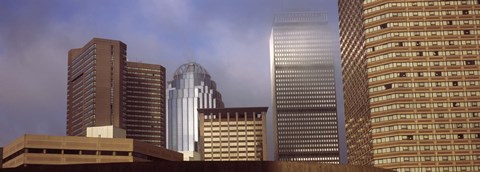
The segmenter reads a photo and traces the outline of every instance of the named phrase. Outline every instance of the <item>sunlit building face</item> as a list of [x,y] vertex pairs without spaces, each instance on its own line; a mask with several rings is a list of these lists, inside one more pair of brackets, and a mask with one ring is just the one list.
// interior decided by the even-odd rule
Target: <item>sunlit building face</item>
[[276,143],[275,156],[277,160],[286,161],[312,161],[328,163],[339,163],[339,152],[337,118],[337,113],[333,59],[332,42],[326,27],[327,23],[326,14],[318,11],[302,11],[281,13],[275,17],[270,39],[271,70],[272,82],[273,109]]
[[[398,1],[376,0],[354,1],[340,1],[340,16],[346,16],[350,13],[356,13],[357,20],[363,20],[362,24],[349,27],[347,17],[340,21],[343,31],[363,29],[364,35],[355,38],[364,43],[363,56],[358,60],[362,66],[366,63],[366,68],[362,68],[368,75],[368,95],[370,116],[370,128],[373,158],[371,162],[376,166],[404,172],[411,171],[480,171],[480,120],[479,116],[480,108],[479,57],[480,13],[480,0],[432,1]],[[348,59],[353,46],[345,39],[348,33],[342,32],[342,59]],[[358,159],[357,154],[351,154],[350,159]],[[350,70],[348,65],[344,65],[344,71]]]

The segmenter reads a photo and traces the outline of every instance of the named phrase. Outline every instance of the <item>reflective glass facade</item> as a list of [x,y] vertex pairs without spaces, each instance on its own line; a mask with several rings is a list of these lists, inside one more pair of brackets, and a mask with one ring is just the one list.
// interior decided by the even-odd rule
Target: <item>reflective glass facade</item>
[[328,163],[339,163],[338,129],[333,56],[332,39],[328,33],[326,13],[315,11],[293,11],[279,14],[275,17],[270,39],[271,72],[272,82],[273,111],[275,130],[275,156],[277,160],[286,161],[312,161]]
[[349,30],[363,29],[365,34],[364,41],[368,79],[369,103],[372,141],[373,165],[403,172],[476,171],[480,171],[480,127],[479,108],[480,99],[479,66],[480,0],[446,0],[442,1],[424,0],[406,1],[376,0],[358,0],[363,6],[357,6],[356,10],[345,10],[344,13],[361,10],[363,15],[356,15],[362,18],[364,24],[362,28],[353,27]]
[[199,132],[198,117],[198,113],[197,109],[202,108],[223,108],[224,106],[220,93],[216,89],[216,83],[211,78],[208,72],[200,65],[192,62],[182,65],[175,71],[173,80],[168,83],[167,96],[167,129],[167,148],[178,151],[198,152],[198,136]]

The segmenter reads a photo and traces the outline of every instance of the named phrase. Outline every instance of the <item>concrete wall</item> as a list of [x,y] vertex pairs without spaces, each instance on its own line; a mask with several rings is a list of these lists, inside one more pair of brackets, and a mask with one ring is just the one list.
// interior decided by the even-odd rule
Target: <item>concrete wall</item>
[[107,138],[126,138],[126,130],[110,125],[111,126],[103,126],[91,127],[87,127],[87,137]]

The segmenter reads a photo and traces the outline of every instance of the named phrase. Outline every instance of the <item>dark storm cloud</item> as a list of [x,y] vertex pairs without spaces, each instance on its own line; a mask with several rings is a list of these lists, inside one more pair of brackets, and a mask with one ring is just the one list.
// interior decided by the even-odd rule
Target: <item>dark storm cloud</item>
[[[281,0],[241,0],[235,1],[201,0],[157,0],[123,1],[112,0],[92,1],[74,0],[70,1],[56,0],[35,1],[31,0],[1,0],[0,5],[0,146],[25,133],[34,133],[60,135],[65,134],[66,103],[67,51],[82,46],[93,37],[99,37],[120,40],[128,45],[128,60],[162,64],[167,68],[167,80],[172,80],[172,74],[177,67],[191,60],[195,60],[206,68],[215,80],[227,106],[271,106],[269,50],[268,42],[273,16],[282,7]],[[336,1],[318,1],[318,9],[324,9],[329,12],[333,27],[337,27]],[[273,134],[269,134],[270,142]]]

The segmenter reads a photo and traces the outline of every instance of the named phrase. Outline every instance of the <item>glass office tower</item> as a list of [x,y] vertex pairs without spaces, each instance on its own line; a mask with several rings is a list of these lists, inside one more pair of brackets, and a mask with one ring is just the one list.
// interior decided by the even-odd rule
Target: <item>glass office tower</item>
[[313,161],[327,163],[339,163],[338,129],[333,54],[333,42],[328,31],[326,13],[315,11],[292,11],[279,14],[275,17],[270,39],[270,50],[273,104],[273,111],[275,130],[275,160],[290,161]]
[[[480,90],[479,71],[480,1],[476,0],[444,0],[440,1],[428,0],[397,1],[385,0],[340,0],[340,17],[352,13],[350,17],[341,19],[342,33],[342,52],[349,52],[356,48],[347,38],[351,31],[363,30],[364,34],[354,38],[362,41],[361,48],[365,56],[360,56],[356,63],[367,68],[362,68],[367,75],[369,106],[363,106],[371,112],[369,118],[373,158],[371,162],[376,166],[402,172],[480,171],[480,120],[479,116]],[[364,136],[363,132],[351,132],[355,138]],[[349,25],[352,21],[362,20],[363,24]],[[348,66],[344,66],[344,71],[352,70]],[[345,92],[352,92],[346,88]]]
[[223,108],[224,106],[220,93],[216,89],[216,83],[212,80],[207,70],[198,64],[193,62],[191,62],[180,66],[174,73],[174,79],[168,83],[167,96],[168,105],[167,108],[167,148],[184,153],[184,160],[200,160],[199,149],[198,151],[199,124],[198,113],[197,109],[202,108]]

